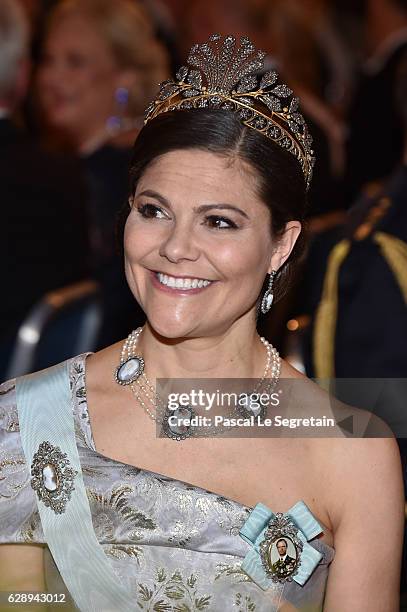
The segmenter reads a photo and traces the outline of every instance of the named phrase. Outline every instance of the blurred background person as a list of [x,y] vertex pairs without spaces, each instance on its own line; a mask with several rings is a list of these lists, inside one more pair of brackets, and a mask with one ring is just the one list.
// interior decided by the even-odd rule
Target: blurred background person
[[84,186],[80,181],[77,165],[73,159],[66,155],[57,155],[46,152],[27,138],[14,121],[27,92],[30,66],[28,53],[29,43],[28,24],[17,0],[1,0],[0,8],[0,206],[2,237],[0,243],[0,266],[3,291],[0,303],[0,378],[3,378],[19,327],[31,308],[46,292],[75,282],[84,278],[87,273],[88,256],[87,223]]
[[345,165],[345,124],[337,111],[350,92],[352,78],[351,65],[345,46],[334,25],[328,3],[321,0],[275,0],[271,2],[264,0],[251,0],[249,4],[252,24],[257,27],[262,47],[268,50],[277,68],[302,101],[302,106],[314,138],[313,144],[318,162],[314,170],[314,179],[309,195],[309,216],[320,215],[347,207],[342,192],[342,181]]
[[347,159],[346,186],[348,201],[353,201],[363,186],[385,179],[399,161],[403,150],[403,121],[400,108],[396,101],[396,94],[399,69],[407,58],[407,0],[365,0],[361,3],[347,3],[341,8],[346,12],[357,12],[362,25],[363,59],[358,82],[348,114],[349,128],[349,139],[347,145]]
[[[315,246],[310,259],[316,264],[308,267],[310,292],[308,298],[318,300],[310,310],[316,314],[311,328],[312,338],[307,360],[307,373],[322,378],[369,379],[363,392],[358,394],[361,381],[354,385],[345,383],[339,389],[345,401],[367,408],[382,416],[391,425],[399,444],[403,465],[404,484],[407,488],[407,432],[405,407],[407,372],[407,106],[407,56],[394,74],[394,97],[395,109],[402,122],[403,147],[389,177],[376,186],[374,195],[362,191],[354,206],[350,209],[346,223],[335,235],[331,232],[331,250],[322,254],[320,244]],[[403,555],[402,588],[402,610],[407,609],[407,549],[405,545]],[[374,149],[380,157],[380,135]]]
[[318,295],[316,318],[312,350],[307,371],[319,377],[345,377],[374,378],[397,377],[407,379],[407,138],[407,56],[399,68],[394,96],[397,110],[402,121],[404,142],[402,151],[389,177],[378,186],[374,195],[362,191],[347,216],[346,223],[331,236],[331,248],[324,258],[327,263],[321,276],[317,275],[315,265],[309,272],[314,275],[314,295]]
[[281,67],[289,74],[292,81],[302,88],[306,88],[332,108],[336,108],[341,111],[352,90],[352,58],[340,32],[336,26],[332,4],[326,0],[274,0],[273,4],[265,0],[250,0],[249,3],[252,7],[252,17],[264,38],[263,45],[277,54]]
[[[367,0],[359,5],[360,17],[369,17],[364,24],[367,48],[373,53],[368,64],[375,71],[365,74],[357,90],[351,107],[348,169],[344,183],[349,194],[358,186],[358,192],[343,224],[315,236],[308,255],[304,295],[309,314],[313,316],[320,303],[318,332],[306,357],[308,375],[348,377],[407,377],[407,355],[405,338],[407,334],[407,275],[403,268],[407,269],[407,29],[407,3],[402,0]],[[329,295],[322,296],[324,283]]]
[[259,44],[258,37],[259,33],[257,28],[252,28],[249,9],[249,2],[245,0],[229,0],[201,2],[184,1],[178,2],[178,9],[171,3],[179,19],[179,43],[183,58],[187,55],[192,45],[205,40],[215,32],[233,35],[238,38],[243,35],[248,36],[255,45]]
[[136,309],[125,281],[122,261],[117,251],[115,231],[118,213],[128,197],[127,186],[128,167],[134,138],[141,126],[145,105],[157,90],[158,83],[166,78],[168,71],[167,56],[155,36],[151,22],[140,4],[131,0],[62,0],[50,12],[44,40],[42,58],[37,75],[37,91],[47,136],[57,146],[75,151],[81,159],[87,183],[91,230],[92,274],[102,285],[105,322],[101,346],[118,339],[140,322],[141,312]]

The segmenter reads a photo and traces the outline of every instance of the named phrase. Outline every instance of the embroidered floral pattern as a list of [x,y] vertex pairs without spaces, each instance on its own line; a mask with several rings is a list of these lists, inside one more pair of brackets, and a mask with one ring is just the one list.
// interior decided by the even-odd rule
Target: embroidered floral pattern
[[197,576],[192,572],[186,580],[179,570],[177,570],[168,576],[165,568],[159,568],[156,572],[155,580],[151,589],[147,584],[139,583],[138,587],[139,597],[137,603],[141,610],[156,612],[198,612],[210,609],[211,595],[203,595],[198,591],[197,584]]
[[0,499],[5,498],[10,500],[15,498],[18,494],[29,482],[29,473],[26,464],[24,455],[15,453],[7,453],[5,448],[1,446],[0,451]]
[[242,595],[241,593],[237,593],[235,599],[235,604],[238,608],[238,612],[255,612],[257,608],[256,605],[250,596],[246,595]]
[[130,486],[120,485],[114,488],[110,495],[102,495],[91,490],[88,490],[88,497],[91,507],[91,511],[95,518],[93,523],[97,536],[100,541],[112,541],[117,538],[119,541],[125,534],[128,539],[134,541],[142,540],[142,530],[152,530],[156,529],[156,524],[128,500],[129,496],[134,493],[134,489]]
[[251,578],[241,569],[241,561],[233,564],[223,563],[218,563],[216,567],[216,572],[214,580],[218,580],[223,578],[230,579],[237,583],[246,582],[252,582]]
[[42,527],[38,510],[36,510],[27,520],[21,527],[21,537],[22,541],[28,543],[32,543],[37,541],[43,538]]
[[81,445],[89,448],[93,448],[92,441],[91,426],[87,407],[86,398],[85,371],[85,361],[87,354],[83,354],[78,358],[71,360],[71,366],[69,375],[70,379],[70,386],[72,395],[74,412],[75,432],[77,438]]
[[[0,396],[2,400],[0,407],[0,426],[7,432],[19,432],[19,427],[18,414],[16,405],[12,401],[12,396],[15,396],[15,384],[13,380],[8,383],[5,383],[0,386]],[[10,398],[10,404],[8,401]]]
[[105,548],[105,553],[110,556],[120,560],[127,559],[132,559],[136,560],[139,564],[143,556],[143,552],[142,548],[134,545],[112,545],[112,546]]

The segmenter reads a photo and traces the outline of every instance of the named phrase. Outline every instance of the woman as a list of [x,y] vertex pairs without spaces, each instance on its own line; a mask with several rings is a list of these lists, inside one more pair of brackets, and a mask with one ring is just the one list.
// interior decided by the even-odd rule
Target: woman
[[43,54],[37,77],[39,103],[48,136],[59,146],[66,146],[80,156],[88,186],[89,214],[93,274],[102,284],[105,309],[105,328],[101,342],[103,346],[122,337],[138,317],[122,273],[122,263],[117,253],[115,232],[116,218],[127,196],[127,179],[132,143],[142,124],[141,117],[159,82],[167,77],[167,60],[164,50],[155,38],[152,24],[140,5],[130,0],[61,0],[50,14],[44,42]]
[[[165,83],[147,114],[147,123],[136,140],[132,168],[132,195],[124,232],[126,275],[131,291],[146,313],[147,324],[125,340],[91,356],[82,355],[56,368],[3,385],[1,408],[7,463],[17,473],[1,480],[2,558],[5,569],[2,588],[62,592],[59,572],[80,610],[319,610],[396,611],[403,511],[398,452],[392,439],[342,439],[339,427],[330,439],[237,437],[238,431],[202,424],[193,425],[184,416],[200,412],[178,396],[180,406],[169,413],[164,391],[171,402],[181,379],[193,379],[192,388],[211,378],[219,385],[251,379],[250,388],[272,390],[284,378],[292,405],[308,404],[327,410],[325,394],[286,363],[256,332],[256,314],[270,310],[274,295],[283,293],[290,267],[301,253],[301,222],[313,163],[310,139],[291,92],[270,72],[259,81],[249,73],[260,68],[263,56],[244,38],[238,50],[232,37],[213,36],[207,44],[192,48],[189,68],[181,68],[176,82]],[[238,409],[247,416],[255,412],[251,393]],[[237,405],[226,409],[217,398],[218,416],[236,415]],[[27,465],[32,463],[33,476],[30,491]],[[153,383],[162,380],[156,396]]]
[[[145,107],[155,92],[157,83],[168,75],[165,53],[155,37],[152,24],[139,3],[126,0],[120,0],[113,3],[108,0],[61,0],[51,12],[48,21],[41,63],[37,77],[39,101],[48,127],[57,131],[80,153],[86,155],[106,144],[118,132],[137,130],[142,124],[141,120]],[[124,140],[127,145],[132,142],[131,135]]]

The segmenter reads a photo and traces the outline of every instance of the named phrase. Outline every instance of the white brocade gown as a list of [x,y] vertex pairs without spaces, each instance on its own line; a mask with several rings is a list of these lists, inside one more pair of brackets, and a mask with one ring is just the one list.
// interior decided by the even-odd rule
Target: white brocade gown
[[[241,570],[241,562],[251,546],[239,536],[239,530],[248,518],[251,508],[217,494],[171,478],[106,458],[95,450],[87,407],[85,383],[85,354],[69,360],[69,367],[76,440],[95,533],[115,575],[134,595],[134,610],[157,612],[275,612],[289,601],[294,611],[315,612],[323,609],[324,594],[329,565],[335,551],[318,538],[309,543],[322,554],[322,559],[303,587],[292,581],[264,591]],[[20,439],[14,380],[0,386],[0,543],[45,543],[34,490],[30,487],[30,470],[26,463]],[[47,589],[50,593],[62,593],[66,588],[47,547],[45,568]]]

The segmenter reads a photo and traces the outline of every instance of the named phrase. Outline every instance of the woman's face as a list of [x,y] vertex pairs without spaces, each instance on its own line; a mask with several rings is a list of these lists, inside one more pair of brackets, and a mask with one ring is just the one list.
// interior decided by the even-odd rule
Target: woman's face
[[282,262],[292,248],[285,239],[277,245],[270,232],[270,212],[257,195],[255,178],[245,163],[207,152],[191,150],[166,153],[153,162],[145,171],[138,183],[125,229],[124,243],[126,276],[131,289],[153,328],[164,337],[185,337],[210,336],[223,333],[238,321],[247,316],[254,321],[256,301],[267,273]]
[[116,88],[121,85],[122,73],[118,68],[108,45],[91,22],[79,16],[69,16],[53,25],[46,39],[42,63],[38,75],[38,87],[40,102],[45,112],[47,121],[52,127],[63,130],[72,135],[87,138],[104,128],[108,117],[114,113],[114,96]]

